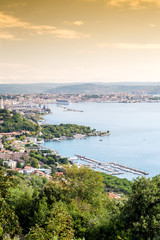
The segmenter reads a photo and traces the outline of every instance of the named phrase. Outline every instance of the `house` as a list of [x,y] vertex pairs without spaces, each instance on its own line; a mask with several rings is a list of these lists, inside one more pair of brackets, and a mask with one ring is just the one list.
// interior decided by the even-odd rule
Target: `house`
[[39,170],[36,170],[31,173],[34,174],[35,174],[39,176],[44,177],[48,179],[52,178],[51,177],[51,176],[46,174]]
[[62,172],[56,172],[56,175],[59,176],[63,176],[65,174]]
[[112,194],[114,193],[109,193],[109,197],[110,199],[114,199],[119,200],[121,197],[118,195]]
[[28,175],[32,173],[32,172],[36,170],[36,169],[30,166],[26,166],[23,171],[23,173]]
[[47,175],[50,175],[51,173],[51,169],[37,169],[30,166],[26,166],[24,169],[23,173],[24,171],[24,174],[27,174],[28,175],[34,172],[35,171],[39,171]]
[[12,160],[7,160],[9,161],[3,161],[3,165],[5,164],[9,165],[7,166],[11,168],[11,169],[15,169],[16,167],[17,162]]

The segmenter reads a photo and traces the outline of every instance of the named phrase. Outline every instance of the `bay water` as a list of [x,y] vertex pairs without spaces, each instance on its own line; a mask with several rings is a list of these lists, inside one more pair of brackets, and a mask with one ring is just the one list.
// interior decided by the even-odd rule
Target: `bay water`
[[[54,104],[48,105],[51,109],[52,113],[44,117],[47,124],[73,123],[81,125],[89,126],[98,130],[105,131],[109,130],[112,133],[108,136],[100,137],[88,137],[84,139],[63,140],[61,143],[54,141],[46,141],[43,146],[56,150],[61,155],[65,157],[74,157],[76,153],[87,157],[95,159],[101,162],[114,162],[138,169],[144,171],[149,172],[149,177],[152,177],[160,173],[160,103],[134,103],[130,104],[120,103],[76,103],[66,107],[77,110],[82,110],[83,112],[66,111],[62,108],[58,107]],[[118,175],[118,177],[132,179],[138,176],[130,173],[125,173],[122,175]]]

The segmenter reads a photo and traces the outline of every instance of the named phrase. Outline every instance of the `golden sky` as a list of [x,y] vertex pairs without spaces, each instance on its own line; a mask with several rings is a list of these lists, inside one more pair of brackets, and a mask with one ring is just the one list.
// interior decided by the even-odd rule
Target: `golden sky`
[[160,82],[160,0],[44,0],[0,0],[0,83],[64,82]]

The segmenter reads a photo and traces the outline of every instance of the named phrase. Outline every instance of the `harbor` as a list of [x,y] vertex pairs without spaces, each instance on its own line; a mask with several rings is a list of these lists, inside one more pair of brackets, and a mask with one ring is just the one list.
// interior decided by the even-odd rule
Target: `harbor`
[[61,105],[57,105],[57,107],[59,107],[63,109],[64,109],[64,111],[78,112],[82,112],[81,113],[85,111],[81,110],[78,110],[66,107]]
[[[125,174],[121,171],[118,170],[120,169],[112,168],[108,166],[111,164],[107,163],[103,163],[93,159],[77,154],[75,154],[76,158],[72,158],[72,160],[70,157],[70,160],[74,163],[76,163],[76,159],[77,161],[78,159],[82,161],[82,164],[79,164],[87,167],[88,167],[94,170],[104,172],[110,175],[116,175]],[[90,164],[86,164],[85,162],[89,163]]]
[[[76,158],[70,158],[70,162],[71,160],[74,164],[76,160],[78,160],[82,161],[82,165],[86,166],[94,170],[101,171],[105,172],[110,175],[115,175],[124,174],[124,172],[126,172],[138,175],[149,175],[149,173],[144,171],[126,166],[116,163],[112,162],[106,163],[101,162],[91,158],[89,158],[85,156],[79,154],[75,154]],[[86,162],[88,163],[90,164],[86,164]]]
[[[65,107],[70,107],[74,109],[79,109],[84,110],[84,113],[74,114],[74,112],[67,112],[53,104],[54,105],[48,105],[53,113],[45,116],[46,124],[60,124],[63,122],[89,126],[96,129],[104,130],[109,128],[111,132],[111,136],[97,137],[78,138],[69,141],[65,140],[60,143],[57,141],[46,141],[43,145],[55,149],[63,156],[72,157],[76,154],[79,154],[98,161],[106,163],[112,162],[118,164],[148,173],[149,175],[135,173],[123,168],[123,170],[118,169],[119,166],[110,165],[106,166],[116,171],[116,169],[125,174],[116,175],[117,177],[131,180],[139,176],[153,177],[159,174],[159,156],[160,152],[159,143],[159,131],[155,131],[155,129],[160,129],[159,124],[160,115],[159,108],[159,104],[145,104],[143,103],[127,105],[115,103],[111,104],[107,103],[100,104],[96,103],[77,103]],[[150,124],[151,120],[150,112],[153,111],[155,122],[154,126]],[[92,164],[86,161],[83,163]],[[141,114],[141,118],[137,117]],[[78,160],[78,162],[84,162],[79,160]],[[106,171],[107,174],[111,172]],[[136,121],[132,120],[136,118]]]

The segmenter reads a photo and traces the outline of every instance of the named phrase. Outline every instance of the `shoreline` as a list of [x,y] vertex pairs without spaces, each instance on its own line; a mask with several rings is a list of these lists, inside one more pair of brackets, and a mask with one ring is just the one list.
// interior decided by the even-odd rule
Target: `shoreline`
[[63,140],[67,140],[80,139],[84,139],[88,137],[99,137],[97,136],[101,137],[108,136],[112,133],[108,132],[110,133],[106,133],[101,135],[92,135],[80,134],[76,134],[72,137],[68,137],[64,136],[58,138],[48,139],[44,139],[44,142],[47,141],[45,142],[50,141],[56,141],[61,142]]

